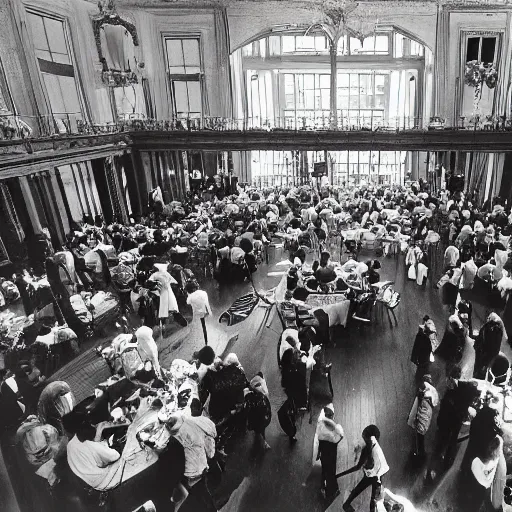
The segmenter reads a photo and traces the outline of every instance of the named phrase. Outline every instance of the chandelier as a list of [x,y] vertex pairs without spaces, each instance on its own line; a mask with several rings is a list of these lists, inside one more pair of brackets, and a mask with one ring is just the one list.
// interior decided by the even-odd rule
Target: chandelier
[[354,11],[348,15],[346,22],[346,27],[352,36],[360,40],[362,45],[364,40],[369,36],[375,34],[379,21],[377,13],[375,9],[361,6],[360,9]]
[[[320,8],[327,21],[327,24],[337,28],[339,32],[348,33],[362,42],[367,37],[374,34],[379,23],[378,13],[374,6],[349,0],[325,0],[320,3]],[[324,25],[324,23],[318,23],[315,25]]]
[[98,0],[98,4],[99,14],[104,16],[107,15],[116,14],[116,9],[115,5],[114,0]]

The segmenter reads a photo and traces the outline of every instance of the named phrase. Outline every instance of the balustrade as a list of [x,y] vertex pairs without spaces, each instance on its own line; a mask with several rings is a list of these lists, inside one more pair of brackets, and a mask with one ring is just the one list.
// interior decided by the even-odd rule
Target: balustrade
[[81,114],[57,114],[42,116],[30,116],[10,114],[0,114],[0,141],[5,141],[41,137],[55,137],[71,135],[96,135],[137,131],[199,131],[232,132],[271,131],[322,132],[328,131],[341,132],[356,131],[399,132],[437,130],[463,130],[512,131],[512,119],[505,116],[484,116],[467,119],[461,116],[455,127],[447,126],[444,118],[432,117],[426,126],[421,118],[411,117],[396,117],[384,118],[368,114],[357,116],[340,111],[335,127],[329,117],[313,115],[304,116],[263,118],[259,117],[235,118],[204,116],[200,118],[179,118],[168,120],[151,119],[141,114],[125,115],[116,122],[92,123],[83,120]]

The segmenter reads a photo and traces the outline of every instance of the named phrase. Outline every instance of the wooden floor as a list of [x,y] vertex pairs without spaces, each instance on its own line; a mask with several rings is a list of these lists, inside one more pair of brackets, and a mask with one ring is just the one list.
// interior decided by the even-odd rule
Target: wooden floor
[[[410,459],[413,436],[405,422],[415,394],[415,367],[409,360],[414,338],[423,315],[428,314],[434,319],[441,337],[448,316],[440,304],[437,292],[429,281],[424,288],[406,279],[403,261],[401,257],[382,260],[381,278],[395,281],[395,288],[402,294],[402,301],[396,310],[397,324],[391,327],[386,316],[361,329],[354,325],[335,331],[336,348],[327,349],[327,359],[333,363],[332,378],[335,394],[334,405],[338,421],[343,425],[347,437],[340,443],[338,465],[340,471],[354,464],[358,456],[362,429],[368,424],[376,424],[382,432],[381,443],[391,469],[383,482],[394,492],[422,502],[429,497],[422,486],[423,467],[415,468]],[[233,446],[221,484],[211,490],[218,508],[226,512],[276,511],[313,512],[326,510],[327,506],[319,494],[319,473],[311,472],[313,440],[318,410],[310,422],[309,414],[302,419],[297,437],[299,441],[292,447],[278,425],[277,412],[284,400],[276,357],[276,345],[281,332],[280,323],[276,315],[267,329],[264,321],[266,310],[259,308],[244,322],[227,330],[214,321],[233,300],[250,289],[248,283],[220,291],[211,282],[207,286],[214,314],[208,326],[213,345],[218,353],[236,352],[249,379],[260,370],[266,377],[271,397],[273,417],[267,432],[267,439],[272,449],[264,454],[254,446],[251,433]],[[163,366],[176,357],[188,358],[203,343],[200,330],[195,327],[184,329],[158,342]],[[255,276],[256,288],[265,289],[276,286],[285,267],[275,265],[287,256],[278,250],[270,265],[262,265]],[[344,497],[352,488],[361,475],[354,474],[339,480],[341,497],[330,509],[339,511]],[[368,510],[369,496],[365,494],[353,504],[357,510]],[[432,370],[434,381],[442,383],[443,365],[435,363]],[[79,385],[88,388],[95,384],[89,378],[78,375],[75,380],[83,382]],[[480,326],[485,312],[476,307],[475,327]],[[433,431],[427,438],[427,451],[431,448]],[[72,375],[74,370],[67,368],[61,374]],[[193,510],[185,504],[182,510],[186,512]],[[85,365],[79,365],[86,374]]]
[[[417,467],[411,457],[413,435],[406,422],[415,392],[415,367],[410,361],[412,344],[422,318],[426,313],[433,318],[442,337],[448,314],[440,304],[437,291],[429,280],[424,288],[406,279],[403,257],[382,259],[381,278],[395,281],[395,288],[402,294],[402,301],[396,311],[397,323],[392,329],[386,316],[361,330],[353,325],[335,332],[336,347],[327,351],[327,359],[333,363],[332,378],[335,395],[334,404],[337,419],[343,425],[346,436],[339,446],[338,465],[339,471],[354,465],[359,455],[362,428],[370,424],[376,424],[382,432],[381,443],[391,469],[384,479],[384,484],[394,492],[422,504],[429,501],[431,490],[425,490],[423,483],[424,466]],[[263,456],[251,447],[251,434],[236,448],[234,455],[230,457],[224,483],[213,492],[219,506],[224,505],[223,512],[248,511],[322,511],[328,507],[319,494],[319,473],[311,472],[313,438],[318,410],[310,425],[308,415],[303,419],[298,434],[298,443],[292,447],[280,429],[277,419],[277,411],[285,398],[281,389],[275,349],[278,337],[279,323],[276,318],[270,329],[263,329],[261,336],[249,338],[241,337],[235,349],[249,376],[262,369],[269,385],[274,416],[266,436],[273,449]],[[360,477],[358,473],[339,479],[341,496],[329,509],[341,511],[341,503]],[[435,382],[439,383],[440,391],[444,393],[444,365],[436,361],[431,370]],[[368,510],[369,494],[364,494],[354,504],[357,510]],[[487,311],[475,305],[475,328],[480,326]],[[258,326],[256,316],[246,321],[245,331],[254,332]],[[427,438],[427,451],[432,448],[434,424]],[[283,267],[272,267],[269,271],[275,271]]]

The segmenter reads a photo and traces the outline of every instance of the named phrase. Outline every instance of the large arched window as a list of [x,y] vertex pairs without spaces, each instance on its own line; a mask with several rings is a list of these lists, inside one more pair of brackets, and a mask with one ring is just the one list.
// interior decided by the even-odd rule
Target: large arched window
[[[338,127],[342,129],[393,129],[397,127],[411,129],[421,126],[429,107],[429,94],[426,90],[430,83],[432,53],[423,44],[392,28],[379,30],[362,41],[348,33],[340,39],[337,55],[337,113]],[[236,57],[232,61],[240,80],[234,81],[246,89],[238,92],[245,100],[245,109],[236,116],[244,119],[249,127],[329,130],[331,69],[328,43],[324,34],[295,30],[294,32],[270,33],[240,48]],[[407,171],[408,160],[405,152],[348,152],[336,151],[328,154],[333,184],[357,183],[363,180],[375,183],[401,183]],[[289,185],[302,182],[312,170],[313,154],[296,155],[297,152],[269,152],[265,155],[261,151],[249,158],[253,183],[262,185],[283,184]],[[326,159],[322,151],[321,160]]]

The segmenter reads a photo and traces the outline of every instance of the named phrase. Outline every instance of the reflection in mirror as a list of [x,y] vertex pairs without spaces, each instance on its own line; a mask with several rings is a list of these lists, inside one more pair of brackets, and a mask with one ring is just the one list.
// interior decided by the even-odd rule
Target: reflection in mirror
[[125,87],[139,82],[138,72],[145,66],[137,58],[136,48],[139,44],[135,25],[121,18],[116,11],[113,0],[108,0],[99,4],[100,14],[93,19],[93,27],[99,58],[102,65],[102,78],[104,83],[110,87]]

